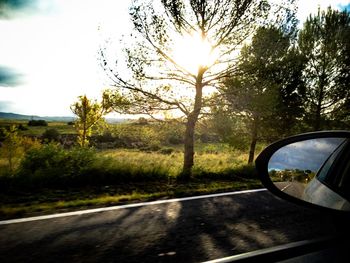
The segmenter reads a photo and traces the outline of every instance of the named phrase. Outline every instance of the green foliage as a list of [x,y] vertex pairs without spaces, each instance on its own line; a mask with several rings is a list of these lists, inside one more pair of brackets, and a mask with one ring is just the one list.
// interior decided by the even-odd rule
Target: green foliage
[[95,153],[92,149],[84,148],[73,148],[69,150],[64,150],[59,144],[49,143],[41,148],[28,151],[21,163],[19,171],[17,175],[19,181],[32,187],[69,186],[67,185],[73,186],[77,183],[81,184],[82,176],[95,159]]
[[78,101],[71,106],[72,111],[78,118],[75,124],[78,134],[78,144],[83,147],[88,146],[89,142],[89,138],[92,133],[92,128],[100,124],[101,124],[102,118],[105,114],[109,112],[110,108],[109,104],[105,101],[105,95],[101,103],[94,101],[89,100],[85,95],[78,97]]
[[2,130],[3,135],[4,133],[5,139],[2,143],[0,149],[0,155],[6,159],[8,163],[8,169],[10,174],[12,174],[13,173],[16,166],[16,162],[21,157],[23,153],[23,149],[21,146],[22,142],[22,138],[18,135],[18,131],[16,127],[17,126],[11,125],[13,126],[10,126],[9,130],[5,129]]
[[185,127],[183,124],[175,122],[166,122],[164,123],[159,123],[157,126],[158,132],[159,130],[160,141],[165,143],[166,144],[176,145],[183,144],[184,142],[184,135]]
[[[239,60],[238,66],[239,70],[225,81],[224,93],[226,98],[230,104],[229,108],[217,113],[220,117],[228,111],[232,115],[225,119],[232,120],[242,124],[235,132],[231,131],[230,139],[231,143],[241,149],[247,144],[247,137],[250,141],[250,146],[248,163],[252,163],[254,159],[255,147],[258,140],[273,138],[279,128],[273,128],[280,125],[283,126],[284,120],[288,112],[288,125],[299,116],[298,107],[300,103],[301,94],[299,92],[298,81],[301,75],[301,70],[293,65],[291,57],[295,53],[292,53],[290,36],[284,34],[280,29],[271,26],[269,27],[260,27],[254,36],[251,44],[243,47]],[[287,69],[291,72],[287,71],[284,65],[289,61]],[[226,122],[221,120],[221,124]],[[226,139],[229,136],[225,134]],[[227,122],[226,126],[231,123]]]
[[[349,53],[350,12],[346,11],[341,12],[330,8],[325,11],[320,11],[315,15],[310,15],[299,34],[298,42],[300,51],[306,61],[306,65],[303,73],[303,77],[306,84],[306,108],[307,116],[306,120],[310,129],[315,130],[323,129],[332,127],[327,127],[327,121],[331,120],[338,111],[342,109],[345,103],[349,100],[350,94],[349,88],[350,78],[349,70],[350,66]],[[339,114],[338,117],[344,117]]]
[[173,153],[174,151],[174,149],[172,148],[163,148],[159,150],[159,153],[169,155]]
[[115,142],[116,146],[130,148],[142,148],[144,149],[148,147],[157,146],[158,150],[162,145],[177,145],[183,143],[183,139],[184,125],[174,122],[168,123],[170,122],[150,122],[150,121],[146,124],[140,125],[137,123],[126,123],[109,126],[109,135],[108,139]]
[[140,117],[137,122],[139,125],[147,125],[148,124],[148,120],[146,118],[142,117]]
[[42,135],[42,139],[45,141],[51,142],[52,141],[59,141],[59,140],[61,136],[61,135],[58,130],[54,128],[49,128],[51,129],[46,129],[44,133]]
[[218,102],[215,106],[211,108],[212,113],[211,117],[207,121],[207,125],[208,129],[218,136],[220,141],[228,144],[235,149],[244,151],[248,149],[249,141],[249,132],[246,124],[241,116],[234,114],[231,108],[223,106]]
[[26,131],[29,129],[22,124],[19,124],[17,128],[19,129],[17,130]]
[[44,120],[31,120],[28,122],[28,126],[48,126],[48,123]]

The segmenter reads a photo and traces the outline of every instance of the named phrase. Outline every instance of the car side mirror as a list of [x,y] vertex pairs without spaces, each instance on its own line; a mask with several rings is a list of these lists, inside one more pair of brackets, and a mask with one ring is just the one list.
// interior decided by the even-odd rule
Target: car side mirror
[[301,204],[309,206],[314,206],[341,211],[350,211],[350,132],[344,131],[327,131],[323,132],[317,132],[298,135],[279,141],[269,146],[263,150],[256,160],[256,168],[263,184],[273,193],[282,198]]

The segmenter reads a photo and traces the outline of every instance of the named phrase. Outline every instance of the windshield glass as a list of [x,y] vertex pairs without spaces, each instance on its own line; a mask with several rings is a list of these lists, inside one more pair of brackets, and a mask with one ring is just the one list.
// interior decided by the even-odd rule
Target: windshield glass
[[[58,219],[57,224],[30,225],[30,231],[9,229],[5,239],[0,238],[0,255],[18,256],[17,261],[27,261],[18,250],[29,251],[29,243],[46,255],[45,249],[23,236],[24,243],[2,246],[19,233],[31,233],[42,228],[50,233],[34,233],[33,238],[43,244],[62,244],[76,234],[81,240],[72,242],[87,252],[96,250],[97,261],[104,261],[117,254],[115,261],[125,262],[136,258],[151,262],[172,258],[176,261],[202,261],[314,237],[330,229],[314,221],[312,231],[305,231],[301,218],[319,218],[281,202],[265,191],[255,170],[254,160],[264,147],[277,140],[300,133],[323,130],[349,129],[350,77],[350,1],[313,0],[307,1],[281,0],[122,0],[0,0],[0,221],[5,220],[90,209],[118,207],[115,211],[105,211],[97,218],[75,216]],[[296,152],[305,161],[302,169],[315,172],[315,164],[306,161],[309,157]],[[301,228],[297,235],[286,228],[293,222]],[[71,248],[75,257],[85,261],[82,252]],[[69,251],[65,250],[60,261],[70,261]],[[149,205],[150,201],[171,200],[175,202]],[[273,223],[282,215],[294,215],[280,220],[285,222]],[[82,235],[81,229],[93,231]],[[107,238],[103,244],[101,234]],[[67,219],[67,233],[64,226]]]

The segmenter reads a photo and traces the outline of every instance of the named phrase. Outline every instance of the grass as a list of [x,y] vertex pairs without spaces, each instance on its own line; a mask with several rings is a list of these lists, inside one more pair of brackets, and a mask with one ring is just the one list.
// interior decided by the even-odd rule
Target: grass
[[48,189],[33,193],[13,193],[12,196],[0,194],[1,201],[0,210],[0,219],[7,219],[28,216],[32,216],[56,212],[63,212],[87,208],[109,206],[141,201],[147,201],[164,198],[171,198],[228,191],[258,188],[262,186],[258,180],[242,180],[238,178],[234,181],[199,179],[195,179],[187,183],[178,183],[174,182],[164,183],[159,183],[155,182],[151,183],[126,184],[118,186],[110,186],[69,189],[63,190],[48,190]]
[[[170,154],[162,154],[158,152],[145,152],[133,149],[119,149],[103,151],[98,154],[101,156],[111,158],[115,166],[123,166],[128,165],[132,169],[152,170],[157,169],[166,173],[171,177],[178,175],[181,171],[182,168],[183,154],[177,147],[174,152]],[[194,172],[195,176],[203,172],[212,173],[221,173],[228,170],[233,170],[245,164],[248,157],[247,154],[239,151],[233,151],[222,144],[211,144],[211,150],[207,151],[209,144],[197,144],[200,149],[196,149]]]

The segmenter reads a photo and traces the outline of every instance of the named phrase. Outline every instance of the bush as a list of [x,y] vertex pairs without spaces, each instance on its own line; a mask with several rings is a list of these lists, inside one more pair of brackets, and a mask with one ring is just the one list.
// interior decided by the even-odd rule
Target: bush
[[54,128],[50,128],[52,129],[46,129],[44,133],[42,135],[42,139],[45,141],[51,142],[54,141],[59,141],[59,140],[61,136],[58,130]]
[[151,152],[155,152],[161,150],[161,148],[159,144],[153,144],[145,146],[142,147],[138,147],[140,151]]
[[84,184],[83,179],[84,173],[96,158],[95,153],[92,149],[82,148],[73,148],[69,150],[64,150],[60,145],[51,143],[40,148],[28,151],[21,163],[19,172],[17,175],[18,179],[28,186],[31,185],[35,187],[67,186],[71,186]]
[[28,122],[28,126],[48,126],[48,123],[44,120],[31,120]]
[[98,135],[93,137],[93,140],[97,142],[95,143],[115,142],[114,141],[116,140],[113,136],[111,132],[107,131],[105,131],[102,135]]
[[158,151],[162,154],[164,154],[169,155],[173,153],[174,151],[174,149],[172,148],[162,148],[162,149]]
[[29,129],[22,124],[19,124],[17,128],[19,129],[17,130],[25,131]]

